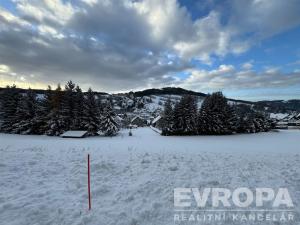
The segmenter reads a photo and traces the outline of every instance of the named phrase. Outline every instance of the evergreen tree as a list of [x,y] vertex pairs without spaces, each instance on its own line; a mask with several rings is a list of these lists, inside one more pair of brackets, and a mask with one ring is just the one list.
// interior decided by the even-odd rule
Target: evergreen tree
[[[70,80],[65,87],[65,91],[62,91],[60,85],[52,92],[50,85],[42,99],[38,99],[34,91],[29,89],[26,93],[20,93],[16,86],[8,87],[0,93],[0,130],[3,132],[25,134],[37,134],[60,135],[65,131],[70,129],[83,130],[88,130],[89,135],[97,135],[98,129],[108,136],[113,136],[119,131],[119,125],[111,105],[113,101],[111,96],[104,105],[90,88],[85,95],[78,85],[75,89],[75,84]],[[197,112],[197,105],[195,97],[186,95],[177,103],[173,110],[170,98],[165,104],[164,111],[162,114],[163,135],[175,135],[210,134],[214,135],[231,134],[236,132],[243,133],[265,132],[270,130],[274,125],[266,113],[256,111],[251,107],[243,104],[231,106],[220,91],[206,97],[198,114]],[[147,98],[133,98],[136,106],[151,101]],[[124,124],[130,123],[129,117],[124,116]]]
[[162,115],[162,133],[163,135],[167,135],[171,133],[172,133],[174,118],[174,114],[171,101],[170,98],[166,101],[164,108],[164,111]]
[[12,87],[7,86],[5,90],[1,92],[1,112],[2,110],[1,117],[1,131],[6,133],[10,133],[13,129],[13,125],[16,121],[17,111],[21,96],[18,90],[15,85],[11,86]]
[[250,106],[242,104],[237,106],[236,107],[236,112],[238,117],[237,128],[237,132],[240,133],[255,133],[254,116],[253,111]]
[[176,134],[174,135],[182,134],[184,131],[184,113],[181,106],[180,102],[176,102],[175,107],[174,105],[173,124],[173,128],[170,134]]
[[197,125],[198,134],[213,134],[216,132],[214,131],[218,129],[218,122],[214,120],[212,115],[210,114],[208,109],[208,105],[205,100],[204,101],[202,104],[200,111],[198,115],[198,121],[197,119],[198,127]]
[[15,123],[13,125],[12,133],[23,134],[39,134],[39,124],[37,121],[37,113],[38,105],[35,92],[30,89],[20,98],[20,102],[18,105],[15,119]]
[[188,134],[196,134],[197,132],[197,115],[198,109],[196,99],[194,96],[188,95],[183,97],[183,103],[184,103],[183,107],[185,111],[185,121],[186,127],[185,132]]
[[100,121],[99,116],[100,116],[99,111],[95,97],[95,95],[91,88],[90,87],[87,93],[86,92],[86,97],[84,107],[84,114],[83,118],[84,128],[88,130],[88,134],[92,136],[97,135],[97,133],[99,129],[99,125]]
[[50,84],[47,88],[46,93],[45,91],[44,97],[41,101],[40,103],[41,107],[40,108],[40,112],[42,115],[43,116],[47,116],[52,109],[53,107],[52,100],[53,102],[53,92],[51,87]]
[[75,117],[75,94],[76,96],[75,89],[75,84],[71,81],[69,81],[65,87],[64,96],[63,94],[61,109],[62,111],[61,118],[63,122],[65,132],[66,131],[71,129],[75,129],[74,125]]
[[100,124],[101,130],[105,136],[113,136],[117,134],[119,130],[118,124],[115,119],[115,115],[116,116],[113,110],[112,109],[111,105],[108,102],[105,108],[104,107],[103,114],[101,120],[101,126]]
[[183,96],[179,103],[176,104],[174,108],[174,120],[173,131],[171,131],[175,134],[184,135],[188,135],[195,134],[197,130],[196,115],[197,117],[197,106],[196,101],[194,97],[189,95],[185,95],[187,96]]
[[84,120],[84,101],[85,101],[83,92],[82,91],[78,85],[75,90],[75,103],[74,114],[75,118],[73,127],[77,130],[84,130],[84,125],[85,127]]
[[236,110],[239,118],[238,123],[237,132],[242,133],[249,133],[264,132],[269,131],[272,127],[272,123],[271,125],[270,121],[264,113],[256,111],[249,106],[245,105],[239,105]]
[[39,124],[39,129],[38,133],[41,134],[46,134],[47,130],[47,124],[48,122],[51,118],[51,114],[53,107],[52,103],[53,93],[50,85],[49,85],[45,93],[43,98],[39,101],[38,102],[37,115],[36,119],[38,124]]
[[271,129],[271,125],[268,120],[264,114],[265,113],[259,112],[255,112],[254,115],[254,121],[255,131],[258,132],[266,132],[270,130]]
[[52,136],[58,136],[62,134],[65,130],[65,125],[63,120],[62,119],[62,103],[63,93],[61,88],[59,84],[58,86],[51,97],[51,110],[49,114],[49,120],[47,123],[47,127],[46,134]]
[[224,125],[227,129],[227,133],[232,134],[232,133],[236,133],[237,127],[238,118],[236,113],[235,106],[236,105],[232,106],[229,103],[225,109],[224,116],[224,121],[223,119]]
[[210,95],[208,95],[203,102],[199,113],[198,122],[198,132],[201,134],[212,134],[216,135],[231,134],[236,132],[237,116],[236,116],[233,108],[228,103],[226,99],[221,92],[217,92]]
[[242,117],[238,119],[238,123],[237,130],[238,133],[255,133],[256,131],[252,114],[248,113],[250,114],[246,114]]

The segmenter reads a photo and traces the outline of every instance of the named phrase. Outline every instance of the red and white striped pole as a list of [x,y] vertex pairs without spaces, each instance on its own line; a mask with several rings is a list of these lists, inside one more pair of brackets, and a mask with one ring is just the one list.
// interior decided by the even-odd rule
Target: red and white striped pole
[[88,153],[88,198],[89,206],[89,210],[91,210],[91,196],[90,181],[90,156]]

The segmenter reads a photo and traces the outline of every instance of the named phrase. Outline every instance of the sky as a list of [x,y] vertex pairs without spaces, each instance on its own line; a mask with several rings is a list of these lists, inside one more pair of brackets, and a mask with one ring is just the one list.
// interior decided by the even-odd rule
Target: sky
[[54,87],[59,83],[65,84],[69,79],[78,84],[86,91],[91,86],[93,90],[113,93],[171,86],[207,93],[223,91],[227,97],[249,100],[300,99],[300,0],[140,0],[0,0],[0,86],[15,84],[23,88],[37,88],[46,89],[48,84]]

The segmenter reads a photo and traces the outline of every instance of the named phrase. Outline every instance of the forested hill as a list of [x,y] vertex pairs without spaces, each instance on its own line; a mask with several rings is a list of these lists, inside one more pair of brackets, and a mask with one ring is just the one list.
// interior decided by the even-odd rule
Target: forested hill
[[191,95],[203,97],[206,97],[206,94],[200,92],[196,92],[177,87],[164,87],[166,88],[157,89],[151,88],[153,89],[147,89],[142,91],[132,92],[136,97],[140,97],[152,95]]
[[257,110],[265,110],[270,112],[279,113],[287,113],[295,111],[300,112],[300,100],[298,99],[291,99],[293,100],[288,100],[286,101],[282,100],[264,101],[259,101],[254,103]]
[[[200,97],[204,97],[203,98],[207,96],[207,94],[201,92],[197,92],[189,90],[184,89],[179,87],[164,87],[166,88],[156,89],[154,88],[150,89],[142,90],[144,91],[130,92],[134,94],[134,96],[139,97],[154,95],[191,95]],[[233,99],[228,98],[228,100],[236,102],[249,104],[253,104],[253,102],[243,100],[239,100]]]
[[[146,89],[141,91],[122,93],[115,94],[119,96],[125,95],[124,96],[128,95],[132,95],[135,97],[141,97],[153,95],[158,95],[156,96],[165,95],[177,95],[181,96],[186,95],[191,95],[200,97],[204,97],[203,98],[207,96],[207,94],[201,92],[197,92],[189,90],[184,89],[179,87],[163,87],[165,88],[155,89],[157,88]],[[46,90],[40,89],[34,89],[35,94],[45,94]],[[230,99],[228,97],[228,100],[245,103],[251,104],[253,103],[249,101]],[[95,91],[96,94],[101,95],[109,95],[108,93],[104,92],[99,92]],[[26,93],[29,90],[25,89],[17,88],[20,92]],[[0,93],[2,89],[6,89],[0,87]]]
[[[192,91],[177,87],[164,87],[166,88],[156,89],[154,88],[141,91],[122,93],[110,95],[110,94],[103,92],[94,92],[98,95],[102,95],[111,96],[113,99],[116,98],[118,99],[123,96],[124,98],[128,97],[128,99],[133,98],[146,98],[150,96],[176,96],[191,95],[196,96],[201,99],[206,98],[207,94],[199,92]],[[233,102],[238,103],[242,103],[252,105],[255,109],[275,113],[288,113],[296,111],[300,113],[300,99],[289,100],[285,101],[283,100],[261,101],[254,102],[241,100],[231,99],[227,99]],[[35,93],[41,95],[45,94],[46,90],[34,90]],[[19,91],[24,93],[28,90],[24,89],[19,89]],[[4,88],[0,88],[0,93]]]

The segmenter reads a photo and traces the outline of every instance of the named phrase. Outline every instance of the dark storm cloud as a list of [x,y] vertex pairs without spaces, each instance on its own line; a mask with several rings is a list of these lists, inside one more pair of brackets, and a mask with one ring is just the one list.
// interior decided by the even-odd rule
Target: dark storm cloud
[[[0,8],[0,65],[4,65],[10,69],[6,77],[3,71],[0,75],[5,80],[12,74],[17,77],[22,76],[30,83],[51,84],[66,81],[70,79],[81,84],[84,88],[91,86],[98,90],[111,91],[137,89],[151,86],[182,85],[188,85],[192,77],[186,80],[178,78],[176,74],[183,71],[191,71],[194,75],[198,69],[193,69],[188,60],[194,58],[210,63],[211,55],[224,56],[230,53],[241,53],[250,47],[248,39],[243,40],[239,38],[249,31],[259,36],[269,36],[300,24],[300,17],[296,12],[300,4],[294,0],[288,1],[286,8],[282,5],[284,1],[275,0],[272,4],[268,1],[257,0],[249,1],[228,1],[226,9],[230,9],[230,16],[225,24],[221,21],[225,13],[225,8],[219,7],[210,11],[207,16],[192,21],[188,11],[174,0],[162,1],[158,0],[130,1],[106,1],[77,0],[77,4],[59,0],[14,0],[18,13],[14,15],[6,10]],[[217,84],[225,87],[229,82],[220,77]],[[238,87],[241,83],[235,79],[231,79],[229,85]],[[279,75],[272,77],[278,81],[287,78]],[[216,83],[206,82],[207,88],[214,87]],[[248,85],[256,86],[255,80],[251,79]],[[205,71],[208,75],[214,71]],[[260,76],[268,76],[263,72]],[[214,1],[209,1],[212,7]],[[289,80],[298,81],[288,77]]]
[[74,14],[74,15],[67,25],[71,29],[77,33],[89,37],[93,37],[115,49],[119,52],[124,53],[125,49],[131,55],[130,53],[134,53],[138,54],[145,53],[147,50],[156,48],[158,50],[164,50],[154,42],[149,33],[151,29],[150,26],[145,18],[141,17],[135,9],[127,7],[120,1],[112,1],[113,3],[107,5],[99,4],[86,8],[85,11],[81,11]]
[[[50,24],[44,25],[43,20],[38,20],[34,14],[28,22],[32,22],[32,18],[35,18],[35,23],[33,28],[27,28],[19,26],[17,30],[7,21],[2,21],[2,25],[6,28],[1,31],[0,44],[0,57],[1,63],[9,66],[18,74],[34,74],[36,80],[46,83],[60,82],[68,79],[72,79],[85,85],[86,86],[91,85],[95,87],[107,90],[136,88],[147,86],[151,80],[157,80],[164,75],[188,68],[188,64],[184,61],[171,65],[166,64],[162,65],[158,63],[162,56],[158,50],[163,50],[163,46],[160,46],[149,38],[149,26],[143,18],[138,16],[135,10],[124,7],[122,3],[104,7],[87,7],[88,12],[76,12],[64,26],[64,31],[63,36],[58,38],[58,34],[51,32],[40,32],[37,26],[47,26]],[[56,32],[60,32],[59,26],[50,27]]]
[[274,0],[270,1],[262,0],[254,0],[250,1],[246,0],[231,0],[230,3],[229,10],[231,10],[230,25],[238,28],[240,32],[252,32],[256,35],[264,37],[268,37],[294,27],[300,24],[300,17],[299,13],[300,9],[300,4],[298,0],[290,0],[286,1],[280,0]]
[[60,39],[42,36],[35,32],[26,30],[16,31],[9,29],[2,32],[0,39],[0,57],[2,64],[8,65],[13,68],[16,73],[21,74],[35,74],[35,79],[40,79],[46,83],[51,83],[68,79],[72,79],[83,84],[97,86],[110,91],[116,87],[120,89],[137,88],[148,83],[150,78],[156,79],[170,72],[185,70],[187,66],[183,64],[175,66],[165,65],[157,65],[158,58],[150,55],[129,49],[125,50],[111,45],[97,46],[98,44],[88,38],[73,38],[69,37]]

